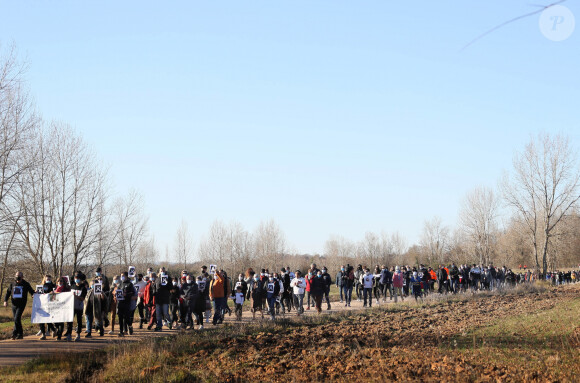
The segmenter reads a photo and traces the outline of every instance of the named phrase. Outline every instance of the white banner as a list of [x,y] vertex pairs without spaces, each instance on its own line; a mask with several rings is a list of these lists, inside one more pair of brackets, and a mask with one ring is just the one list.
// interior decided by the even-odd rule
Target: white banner
[[72,322],[74,318],[74,296],[72,292],[62,292],[64,293],[48,294],[34,294],[32,311],[31,322],[35,324],[46,323],[51,323]]

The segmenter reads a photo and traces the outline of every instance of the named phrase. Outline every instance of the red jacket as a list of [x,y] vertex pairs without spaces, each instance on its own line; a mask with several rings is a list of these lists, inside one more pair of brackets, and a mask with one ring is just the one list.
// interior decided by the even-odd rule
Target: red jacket
[[148,281],[144,291],[143,298],[144,296],[144,303],[147,305],[154,305],[155,303],[155,298],[152,292],[152,282]]

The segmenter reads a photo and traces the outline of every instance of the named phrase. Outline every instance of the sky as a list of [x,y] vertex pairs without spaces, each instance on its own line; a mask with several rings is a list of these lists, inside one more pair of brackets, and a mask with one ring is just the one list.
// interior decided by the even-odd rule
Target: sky
[[[467,192],[480,185],[495,188],[504,171],[509,171],[514,153],[540,132],[567,135],[576,147],[580,138],[580,29],[563,41],[556,42],[541,34],[539,14],[506,25],[463,49],[474,38],[506,20],[537,10],[538,1],[388,1],[382,0],[172,1],[61,1],[55,2],[0,0],[0,42],[4,48],[13,43],[28,67],[25,77],[42,118],[70,123],[108,166],[114,194],[123,195],[133,188],[143,195],[149,228],[160,250],[173,246],[176,232],[184,219],[194,240],[197,244],[215,220],[238,221],[252,232],[262,220],[275,219],[293,251],[307,253],[324,252],[324,242],[333,234],[357,241],[368,231],[400,232],[410,245],[419,240],[425,221],[439,215],[445,225],[455,228],[461,203]],[[576,17],[580,17],[580,1],[563,2]]]

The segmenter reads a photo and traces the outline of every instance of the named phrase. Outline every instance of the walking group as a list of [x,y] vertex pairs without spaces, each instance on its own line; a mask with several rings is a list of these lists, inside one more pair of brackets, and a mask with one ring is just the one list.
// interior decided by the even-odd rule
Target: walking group
[[[574,283],[580,279],[579,271],[561,272],[557,271],[541,276],[530,270],[517,274],[505,267],[473,265],[440,265],[436,268],[420,266],[374,267],[343,265],[337,273],[334,282],[326,267],[319,268],[313,263],[304,273],[300,270],[291,271],[289,266],[273,272],[265,268],[258,271],[249,268],[233,282],[226,272],[212,265],[209,272],[203,265],[196,276],[183,269],[179,275],[172,276],[162,267],[156,273],[149,267],[144,275],[135,273],[134,269],[116,275],[110,280],[99,267],[91,278],[78,271],[72,281],[63,276],[54,281],[51,275],[46,275],[36,290],[17,272],[5,295],[4,306],[11,302],[14,319],[13,339],[23,339],[22,315],[27,305],[27,295],[72,292],[74,299],[74,316],[72,322],[40,324],[38,334],[40,341],[52,336],[58,340],[79,341],[84,330],[84,338],[92,338],[93,333],[104,336],[105,332],[121,337],[133,335],[135,312],[138,316],[138,328],[161,332],[164,326],[169,329],[203,329],[203,323],[222,324],[226,315],[233,315],[228,301],[233,301],[235,319],[241,321],[244,303],[248,300],[252,319],[263,319],[266,315],[271,319],[294,312],[299,316],[312,309],[321,314],[324,302],[327,310],[331,309],[330,288],[334,283],[339,291],[339,302],[346,307],[351,307],[353,291],[365,307],[372,307],[373,297],[377,304],[409,298],[419,300],[431,293],[444,294],[483,290],[492,290],[524,283],[530,283],[543,278],[555,285]],[[72,337],[74,320],[76,337]]]

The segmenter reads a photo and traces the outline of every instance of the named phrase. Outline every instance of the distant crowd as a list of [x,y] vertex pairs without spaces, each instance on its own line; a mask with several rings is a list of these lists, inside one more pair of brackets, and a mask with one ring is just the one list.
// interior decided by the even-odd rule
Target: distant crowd
[[202,266],[197,276],[183,269],[179,275],[172,276],[162,267],[155,273],[151,267],[143,274],[131,270],[109,278],[98,267],[93,277],[89,277],[78,271],[71,282],[65,276],[54,280],[51,275],[45,275],[37,291],[17,272],[5,295],[4,306],[11,302],[14,319],[13,339],[23,339],[21,319],[29,294],[56,294],[72,291],[74,298],[74,317],[76,338],[72,338],[74,322],[41,324],[37,335],[41,341],[51,336],[58,340],[79,341],[84,328],[85,338],[92,338],[93,332],[103,336],[107,327],[109,335],[117,333],[120,337],[134,334],[134,313],[138,313],[138,327],[161,332],[163,327],[182,329],[203,329],[204,323],[217,325],[223,322],[225,316],[234,313],[237,320],[241,320],[244,301],[249,300],[252,318],[269,316],[274,321],[278,315],[295,312],[298,316],[311,309],[320,313],[325,303],[327,311],[331,309],[330,289],[333,284],[339,289],[338,301],[346,307],[351,306],[353,291],[365,307],[372,307],[373,297],[377,304],[409,298],[421,300],[430,293],[455,294],[469,291],[492,290],[528,283],[544,278],[555,285],[574,283],[580,279],[579,271],[552,271],[544,277],[526,268],[517,273],[505,267],[474,265],[453,265],[441,265],[435,269],[421,265],[417,267],[403,266],[376,266],[373,270],[362,265],[343,265],[333,279],[325,266],[319,269],[315,263],[303,272],[284,267],[277,271],[247,269],[232,280],[224,270]]

